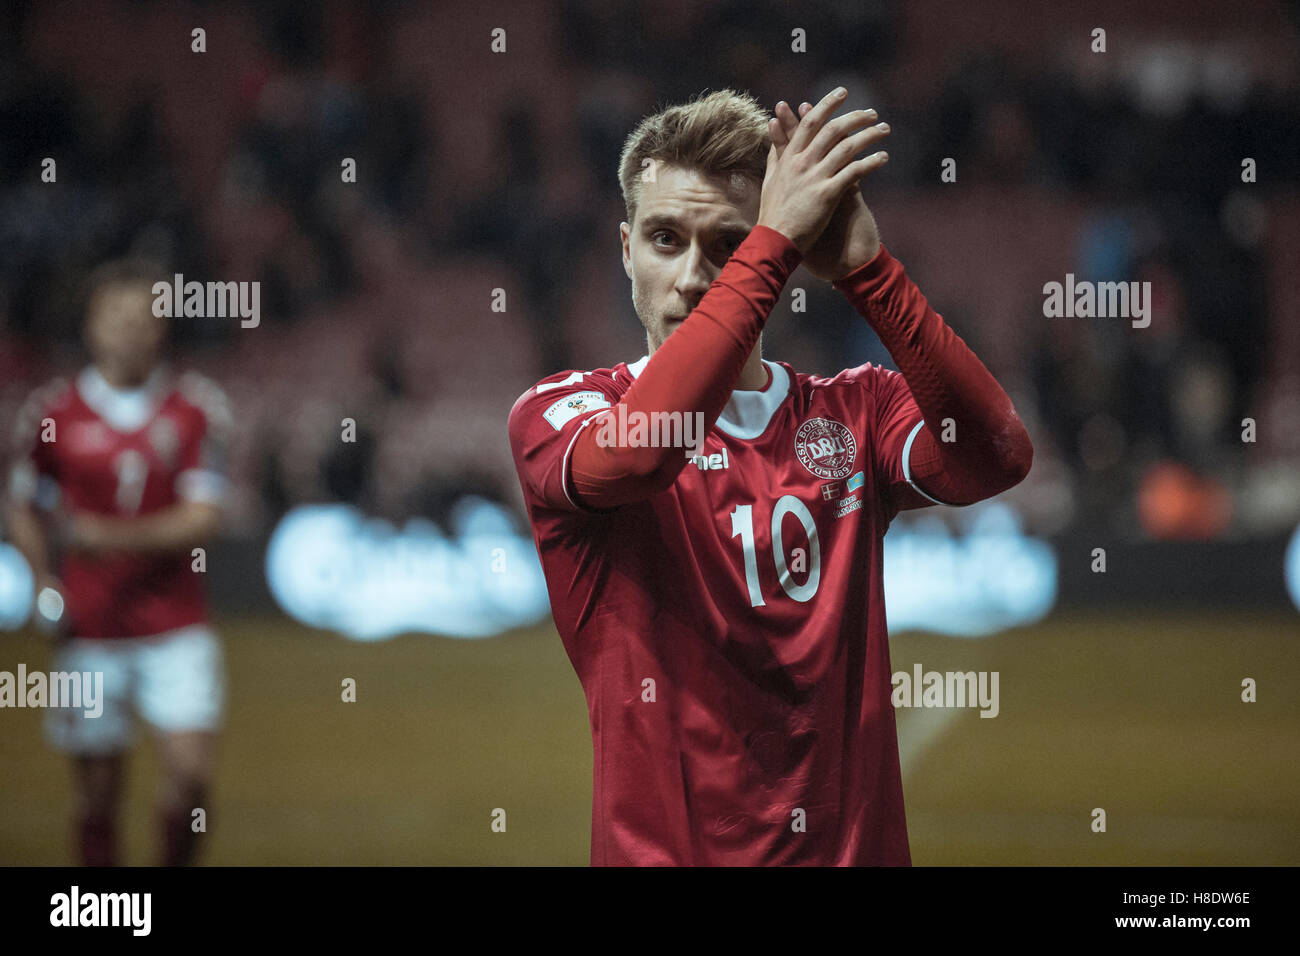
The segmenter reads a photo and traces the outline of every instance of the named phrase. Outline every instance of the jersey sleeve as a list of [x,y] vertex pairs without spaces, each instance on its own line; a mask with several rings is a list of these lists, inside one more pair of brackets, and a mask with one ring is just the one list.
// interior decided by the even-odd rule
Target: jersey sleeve
[[874,440],[871,444],[872,464],[883,496],[886,513],[891,520],[898,512],[942,503],[926,494],[916,485],[910,464],[912,446],[924,425],[923,416],[903,376],[895,371],[868,365],[856,371],[856,377],[868,394]]
[[233,417],[227,397],[216,383],[194,373],[187,373],[180,381],[181,392],[194,409],[192,424],[184,437],[178,463],[175,492],[182,500],[215,504],[223,502],[228,491],[228,454],[233,432]]
[[580,504],[573,490],[571,472],[572,453],[578,434],[602,416],[610,413],[618,398],[611,379],[598,373],[570,372],[549,377],[523,394],[515,403],[509,415],[508,431],[516,469],[527,501],[550,509],[583,514],[600,514],[605,512]]
[[[833,283],[870,324],[897,365],[913,399],[928,421],[905,439],[900,462],[910,492],[903,488],[902,502],[915,493],[934,503],[969,504],[997,495],[1023,480],[1032,465],[1033,444],[1008,395],[980,360],[932,307],[883,244],[874,259]],[[891,407],[888,389],[882,389],[882,409]],[[929,490],[922,493],[918,481]]]
[[[10,452],[10,464],[7,493],[11,502],[51,509],[57,504],[59,495],[57,458],[53,453],[53,438],[57,436],[57,424],[52,417],[52,406],[55,396],[66,388],[66,382],[56,381],[33,392],[20,407],[14,422]],[[51,440],[45,440],[48,432]]]

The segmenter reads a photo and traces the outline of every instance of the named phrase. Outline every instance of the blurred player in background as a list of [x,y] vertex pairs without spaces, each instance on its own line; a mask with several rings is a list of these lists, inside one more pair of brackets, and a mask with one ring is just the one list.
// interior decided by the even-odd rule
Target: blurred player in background
[[[649,347],[646,358],[604,369],[556,373],[521,396],[510,413],[509,434],[559,632],[587,695],[594,744],[593,864],[909,864],[883,593],[882,538],[900,509],[981,501],[1018,483],[1029,471],[1033,447],[1005,391],[927,302],[881,242],[858,183],[888,159],[882,151],[855,160],[889,134],[871,110],[832,116],[846,100],[841,88],[797,116],[782,102],[772,118],[749,97],[724,90],[647,118],[627,140],[619,167],[629,219],[621,225],[623,260]],[[902,373],[862,364],[825,379],[761,358],[761,331],[792,271],[802,262],[815,277],[833,282],[877,332]],[[707,439],[688,450],[674,437],[701,414]]]
[[218,531],[225,481],[222,449],[231,424],[226,398],[214,384],[192,373],[176,377],[161,359],[169,320],[154,315],[152,283],[161,276],[144,265],[119,261],[102,266],[88,280],[85,334],[92,361],[72,382],[57,380],[36,391],[23,406],[15,432],[18,448],[10,482],[8,513],[12,542],[27,556],[36,580],[38,616],[57,641],[53,670],[103,672],[103,715],[87,718],[79,708],[49,709],[45,724],[51,744],[73,756],[76,795],[74,837],[81,864],[114,865],[119,862],[117,834],[126,752],[134,736],[132,709],[154,731],[164,775],[159,811],[162,865],[192,863],[198,835],[192,826],[194,808],[205,809],[224,704],[224,673],[220,642],[208,623],[201,576],[206,554],[196,553]]

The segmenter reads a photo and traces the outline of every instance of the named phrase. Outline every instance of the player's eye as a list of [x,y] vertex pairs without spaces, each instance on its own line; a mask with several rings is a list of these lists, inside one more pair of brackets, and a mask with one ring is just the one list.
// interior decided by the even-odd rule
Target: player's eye
[[659,237],[665,237],[665,243],[671,244],[673,239],[672,234],[664,230],[659,230],[652,234],[652,242],[658,245],[664,245],[658,242]]

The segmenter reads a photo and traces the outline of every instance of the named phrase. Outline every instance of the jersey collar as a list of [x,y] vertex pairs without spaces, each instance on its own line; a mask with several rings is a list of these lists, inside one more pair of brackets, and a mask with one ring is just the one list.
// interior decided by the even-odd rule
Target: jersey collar
[[135,431],[144,426],[154,415],[161,404],[165,371],[162,366],[155,368],[143,385],[134,389],[118,389],[109,384],[94,365],[85,368],[78,376],[76,383],[77,391],[85,404],[115,430],[121,432]]
[[[789,393],[790,383],[789,375],[782,365],[763,359],[763,363],[771,375],[771,381],[765,390],[746,389],[733,391],[716,424],[719,429],[732,437],[745,440],[756,439],[765,431],[772,418]],[[627,365],[628,370],[635,380],[650,360],[647,354],[634,363]]]

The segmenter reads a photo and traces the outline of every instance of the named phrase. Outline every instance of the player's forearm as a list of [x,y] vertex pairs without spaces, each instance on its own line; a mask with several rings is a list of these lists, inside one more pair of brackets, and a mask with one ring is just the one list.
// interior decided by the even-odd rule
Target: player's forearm
[[45,530],[39,517],[30,505],[10,501],[6,509],[6,517],[10,541],[16,547],[26,560],[38,585],[44,579],[52,576],[53,570],[50,560],[50,552]]
[[[687,416],[702,413],[706,433],[722,412],[786,281],[802,257],[786,236],[760,226],[752,232],[693,311],[654,354],[619,404],[626,406],[626,421],[656,421],[655,414]],[[580,432],[572,452],[571,472],[574,489],[587,505],[603,509],[638,500],[670,486],[688,461],[683,448],[633,446],[625,442],[603,444],[599,427],[587,427]],[[622,415],[617,405],[607,414]]]
[[[1017,484],[1027,475],[1032,461],[1032,443],[1008,396],[984,365],[933,309],[889,252],[883,246],[872,261],[835,283],[875,330],[897,364],[926,422],[911,448],[910,462],[913,479],[934,498],[955,504],[966,504],[993,496]],[[950,441],[943,441],[946,422],[951,422]]]
[[91,552],[162,553],[188,550],[207,543],[219,530],[220,512],[215,505],[197,502],[182,502],[151,514],[132,518],[116,518],[85,514],[75,516],[72,522],[72,545],[79,550]]

